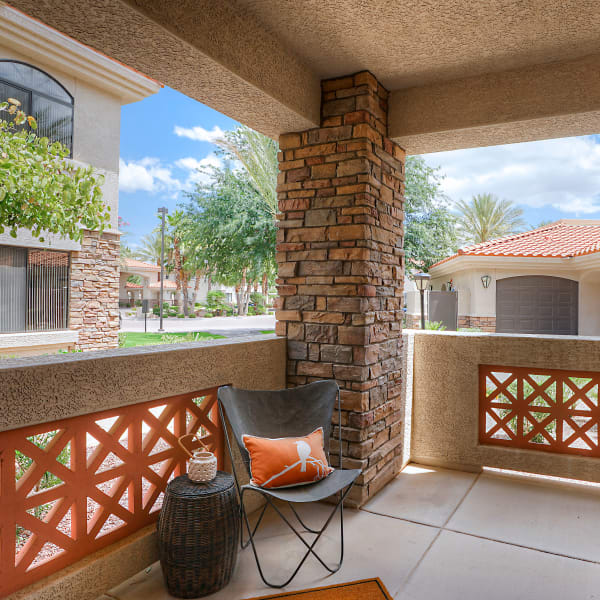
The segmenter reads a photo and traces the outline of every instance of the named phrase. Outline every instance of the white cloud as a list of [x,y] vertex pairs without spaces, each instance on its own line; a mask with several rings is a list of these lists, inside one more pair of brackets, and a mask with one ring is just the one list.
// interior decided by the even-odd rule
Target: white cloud
[[213,143],[218,139],[223,137],[225,133],[220,127],[214,126],[210,131],[200,126],[196,126],[191,128],[186,128],[179,126],[175,126],[174,131],[175,135],[188,138],[197,141]]
[[535,208],[552,207],[566,213],[584,216],[600,211],[600,144],[596,142],[593,136],[585,136],[491,147],[453,151],[424,155],[425,160],[432,166],[441,166],[446,177],[443,181],[443,190],[453,200],[468,199],[474,194],[490,192],[519,204]]
[[193,157],[187,157],[179,159],[175,162],[175,166],[187,172],[186,180],[183,184],[184,189],[188,190],[193,188],[195,184],[208,182],[211,175],[203,170],[209,167],[223,167],[223,161],[212,153],[201,159],[197,159]]
[[181,187],[181,182],[173,177],[171,167],[162,164],[158,158],[146,157],[140,160],[127,162],[121,158],[119,162],[119,190],[126,192],[144,191],[152,193],[161,191],[162,192],[176,193]]

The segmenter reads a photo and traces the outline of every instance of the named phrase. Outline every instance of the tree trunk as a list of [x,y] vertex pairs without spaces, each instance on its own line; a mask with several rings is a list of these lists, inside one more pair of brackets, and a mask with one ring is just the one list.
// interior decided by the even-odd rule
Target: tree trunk
[[268,274],[269,273],[265,272],[262,277],[262,294],[264,298],[265,306],[268,306],[269,302],[268,301]]
[[242,272],[242,279],[239,285],[240,289],[238,296],[238,316],[243,316],[247,313],[244,312],[246,304],[245,301],[245,293],[247,285],[247,270],[245,267]]
[[252,282],[249,281],[247,284],[244,296],[244,307],[243,316],[247,316],[248,312],[248,308],[250,299],[250,295],[252,290]]
[[181,313],[182,296],[181,265],[181,255],[179,247],[179,242],[178,238],[173,238],[173,245],[174,253],[173,257],[174,261],[174,268],[176,279],[176,285],[175,304]]
[[195,275],[195,280],[194,289],[193,300],[194,304],[199,301],[198,300],[198,295],[200,283],[202,275],[202,271],[200,270],[196,270]]
[[240,284],[235,285],[235,290],[237,302],[237,313],[239,317],[241,314],[241,308],[243,304],[242,299],[242,291],[241,293],[242,288]]

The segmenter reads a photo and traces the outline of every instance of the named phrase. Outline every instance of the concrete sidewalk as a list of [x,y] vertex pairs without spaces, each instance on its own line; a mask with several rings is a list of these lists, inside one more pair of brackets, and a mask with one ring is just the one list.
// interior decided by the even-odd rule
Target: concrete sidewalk
[[[274,330],[275,326],[275,315],[262,315],[260,316],[233,317],[189,318],[182,319],[169,317],[163,320],[165,332],[169,333],[197,331],[202,331],[232,337],[246,335],[259,334],[263,331]],[[144,320],[124,316],[122,311],[123,318],[121,331],[128,332],[144,332]],[[152,333],[158,332],[159,318],[147,318],[147,332]]]

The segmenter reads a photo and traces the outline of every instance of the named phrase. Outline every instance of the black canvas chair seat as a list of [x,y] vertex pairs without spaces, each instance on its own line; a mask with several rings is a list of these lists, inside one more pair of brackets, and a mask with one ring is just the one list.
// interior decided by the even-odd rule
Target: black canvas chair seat
[[[242,518],[248,534],[248,541],[241,540],[242,549],[251,544],[261,579],[270,587],[281,588],[290,583],[310,555],[314,556],[328,572],[334,573],[342,566],[344,551],[343,520],[343,502],[361,471],[356,469],[343,471],[340,431],[339,448],[339,467],[323,480],[305,485],[274,489],[265,489],[251,485],[240,485],[238,475],[234,466],[233,470],[240,499]],[[324,449],[328,460],[330,443],[332,415],[337,402],[338,422],[341,422],[341,406],[338,384],[334,381],[321,381],[294,388],[276,391],[253,391],[238,389],[230,386],[222,387],[218,390],[219,409],[232,464],[236,465],[226,423],[229,423],[242,458],[247,474],[250,475],[250,459],[242,440],[243,434],[270,438],[299,437],[307,435],[319,427],[323,427]],[[267,508],[273,509],[306,547],[306,552],[294,571],[286,580],[280,583],[274,583],[267,579],[263,572],[254,539]],[[332,568],[315,552],[314,547],[338,511],[340,515],[340,550],[339,561]],[[337,496],[337,502],[323,526],[319,530],[311,529],[303,521],[293,505],[319,501]],[[244,505],[244,496],[248,493],[259,493],[266,501],[252,529]],[[296,529],[274,500],[286,501],[303,529],[316,537],[310,539]]]
[[[361,470],[341,470],[337,469],[326,478],[315,483],[287,488],[265,489],[261,489],[260,493],[288,502],[302,503],[320,501],[336,494],[340,490],[353,483],[360,474]],[[242,487],[256,490],[256,486],[247,485]]]

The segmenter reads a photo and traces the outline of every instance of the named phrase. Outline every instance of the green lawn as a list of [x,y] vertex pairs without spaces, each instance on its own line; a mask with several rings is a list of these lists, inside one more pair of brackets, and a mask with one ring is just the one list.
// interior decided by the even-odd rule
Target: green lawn
[[[143,345],[153,345],[165,343],[172,343],[176,341],[194,341],[191,336],[196,339],[225,339],[225,336],[212,334],[205,332],[192,332],[194,333],[181,332],[165,334],[155,333],[131,332],[126,332],[121,335],[125,340],[120,347],[131,347]],[[175,339],[180,337],[180,340]]]
[[275,330],[263,330],[259,332],[262,334],[271,334],[275,333]]

